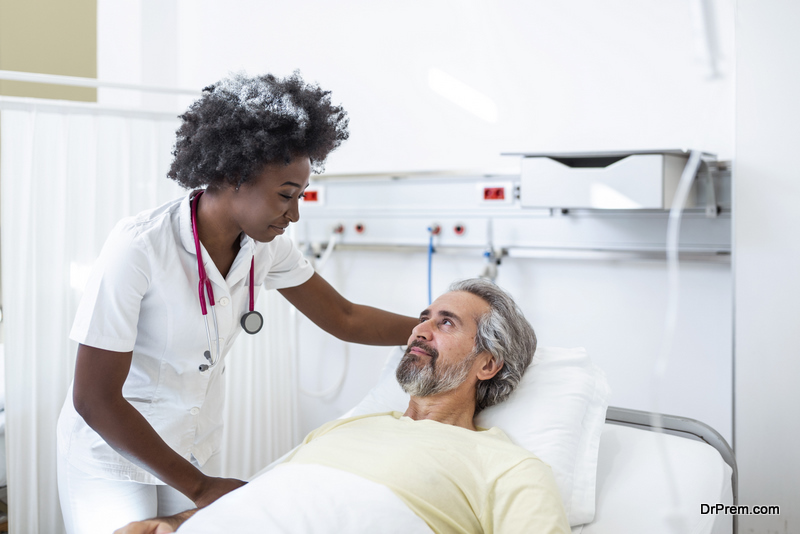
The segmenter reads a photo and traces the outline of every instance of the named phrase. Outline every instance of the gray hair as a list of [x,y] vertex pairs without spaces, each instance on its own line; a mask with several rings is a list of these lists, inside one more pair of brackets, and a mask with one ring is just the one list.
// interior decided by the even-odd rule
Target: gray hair
[[449,291],[464,291],[479,297],[489,304],[491,310],[479,318],[473,353],[488,352],[494,357],[496,362],[504,365],[493,378],[477,383],[475,414],[488,407],[503,402],[518,385],[525,371],[531,362],[536,349],[537,341],[534,330],[510,295],[493,283],[484,279],[475,278],[455,282],[450,286]]

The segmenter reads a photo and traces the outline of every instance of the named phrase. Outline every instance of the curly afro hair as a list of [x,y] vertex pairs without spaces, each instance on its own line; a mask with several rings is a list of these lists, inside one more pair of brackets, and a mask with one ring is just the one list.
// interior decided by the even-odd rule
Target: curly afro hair
[[243,73],[234,74],[203,90],[203,95],[180,117],[183,122],[177,132],[173,162],[167,176],[187,188],[238,186],[247,181],[267,164],[281,162],[288,164],[295,156],[308,156],[314,173],[322,173],[327,155],[348,138],[348,117],[342,107],[331,105],[330,92],[304,82],[296,70],[291,76],[281,79],[269,74],[249,78]]

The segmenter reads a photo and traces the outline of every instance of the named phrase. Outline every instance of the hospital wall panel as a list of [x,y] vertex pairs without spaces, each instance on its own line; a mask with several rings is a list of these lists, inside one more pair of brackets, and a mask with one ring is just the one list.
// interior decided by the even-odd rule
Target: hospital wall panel
[[[297,235],[299,241],[325,243],[335,229],[341,229],[337,242],[342,244],[423,245],[428,242],[428,229],[438,225],[441,231],[434,237],[434,244],[449,247],[547,247],[602,250],[657,251],[665,248],[668,210],[611,210],[563,209],[558,206],[548,209],[523,207],[519,198],[520,178],[518,174],[481,175],[455,173],[411,173],[392,175],[338,176],[334,175],[313,177],[308,190],[317,194],[316,199],[303,202],[301,210],[302,219]],[[680,247],[687,252],[714,252],[724,255],[730,252],[731,235],[730,216],[730,170],[725,169],[713,172],[716,204],[720,209],[719,216],[707,217],[704,204],[710,190],[704,172],[698,175],[691,192],[703,203],[701,207],[684,210]],[[501,200],[485,199],[484,191],[501,188],[505,198]]]

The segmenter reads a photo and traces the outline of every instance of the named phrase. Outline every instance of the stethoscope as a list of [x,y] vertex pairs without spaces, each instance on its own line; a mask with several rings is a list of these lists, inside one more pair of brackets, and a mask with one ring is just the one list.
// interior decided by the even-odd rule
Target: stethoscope
[[[195,244],[198,265],[199,283],[198,290],[202,314],[204,318],[208,346],[208,350],[204,352],[204,356],[209,363],[200,365],[199,370],[204,372],[218,363],[220,356],[219,329],[215,309],[215,300],[211,283],[207,276],[202,259],[200,243],[196,228],[196,221],[197,201],[204,191],[198,191],[191,200],[191,213],[192,231]],[[240,322],[245,332],[252,335],[258,333],[263,326],[263,317],[259,312],[254,310],[254,256],[251,260],[249,280],[249,311],[242,315]],[[206,303],[206,294],[207,294],[216,335],[215,351],[216,359],[212,355],[211,334],[208,317],[208,311]]]

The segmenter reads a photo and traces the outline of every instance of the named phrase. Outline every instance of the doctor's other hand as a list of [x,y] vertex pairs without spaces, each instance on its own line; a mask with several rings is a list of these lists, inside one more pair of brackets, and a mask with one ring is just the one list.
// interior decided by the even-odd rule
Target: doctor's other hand
[[230,478],[206,477],[200,490],[197,495],[193,500],[197,508],[202,508],[210,504],[224,495],[246,484],[244,481]]
[[188,510],[169,517],[161,517],[143,521],[133,522],[115,531],[114,534],[165,534],[172,533],[194,514],[197,510]]

